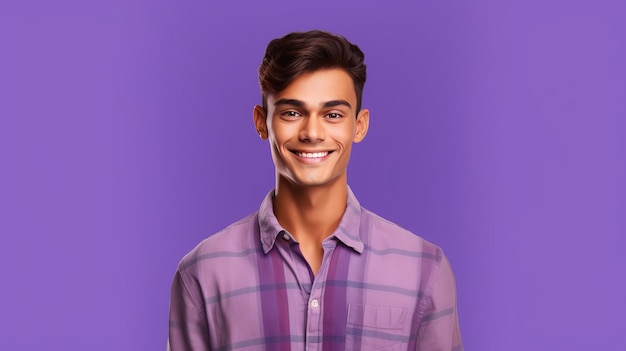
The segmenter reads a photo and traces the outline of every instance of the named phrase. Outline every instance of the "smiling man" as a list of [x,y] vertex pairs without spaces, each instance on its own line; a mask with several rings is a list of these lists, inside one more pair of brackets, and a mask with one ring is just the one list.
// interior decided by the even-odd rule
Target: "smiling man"
[[364,56],[360,49],[340,36],[320,31],[289,34],[270,42],[259,70],[262,104],[253,109],[254,124],[260,137],[268,141],[276,171],[276,186],[262,202],[258,211],[206,239],[181,260],[173,282],[170,306],[169,347],[174,350],[462,350],[457,314],[455,282],[449,262],[438,247],[363,208],[348,186],[347,168],[353,143],[358,143],[366,136],[369,124],[369,111],[360,107],[366,75]]

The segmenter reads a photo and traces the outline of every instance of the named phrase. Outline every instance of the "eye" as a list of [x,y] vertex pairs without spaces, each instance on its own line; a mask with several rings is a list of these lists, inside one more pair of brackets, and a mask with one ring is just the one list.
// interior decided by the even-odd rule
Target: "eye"
[[298,112],[294,111],[286,111],[282,113],[282,116],[293,118],[295,117],[299,117],[301,116]]
[[343,117],[341,114],[337,113],[328,113],[326,116],[327,118],[332,119],[337,119]]

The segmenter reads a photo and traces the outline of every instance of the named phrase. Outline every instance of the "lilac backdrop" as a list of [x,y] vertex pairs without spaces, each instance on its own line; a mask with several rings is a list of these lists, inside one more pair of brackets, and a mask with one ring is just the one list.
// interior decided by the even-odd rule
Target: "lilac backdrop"
[[456,272],[462,332],[467,350],[626,350],[626,38],[626,6],[623,1],[403,1],[282,1],[278,2],[212,1],[5,1],[0,2],[0,331],[2,350],[163,350],[166,341],[169,286],[178,260],[200,240],[254,210],[273,183],[273,169],[267,145],[256,136],[252,122],[252,106],[260,100],[255,73],[267,41],[290,31],[320,28],[344,34],[364,49],[369,71],[363,102],[372,112],[371,130],[365,141],[354,149],[349,181],[363,205],[444,247]]

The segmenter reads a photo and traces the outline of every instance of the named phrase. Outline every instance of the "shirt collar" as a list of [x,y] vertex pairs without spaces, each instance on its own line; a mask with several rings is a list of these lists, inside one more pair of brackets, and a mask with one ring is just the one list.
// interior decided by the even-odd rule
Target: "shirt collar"
[[[338,227],[332,235],[344,244],[359,253],[363,253],[364,245],[360,237],[361,209],[360,204],[349,187],[348,188],[347,206]],[[264,253],[268,253],[273,247],[277,237],[285,230],[279,223],[273,212],[273,204],[274,190],[272,190],[266,196],[262,202],[258,213],[258,217],[260,232],[260,239],[263,247]]]

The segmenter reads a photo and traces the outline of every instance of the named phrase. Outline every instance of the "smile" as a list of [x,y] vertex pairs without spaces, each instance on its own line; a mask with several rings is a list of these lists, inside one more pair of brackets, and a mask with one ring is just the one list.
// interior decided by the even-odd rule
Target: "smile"
[[305,158],[322,158],[328,155],[331,152],[325,151],[327,152],[316,152],[312,153],[300,152],[296,151],[294,152],[297,156]]

